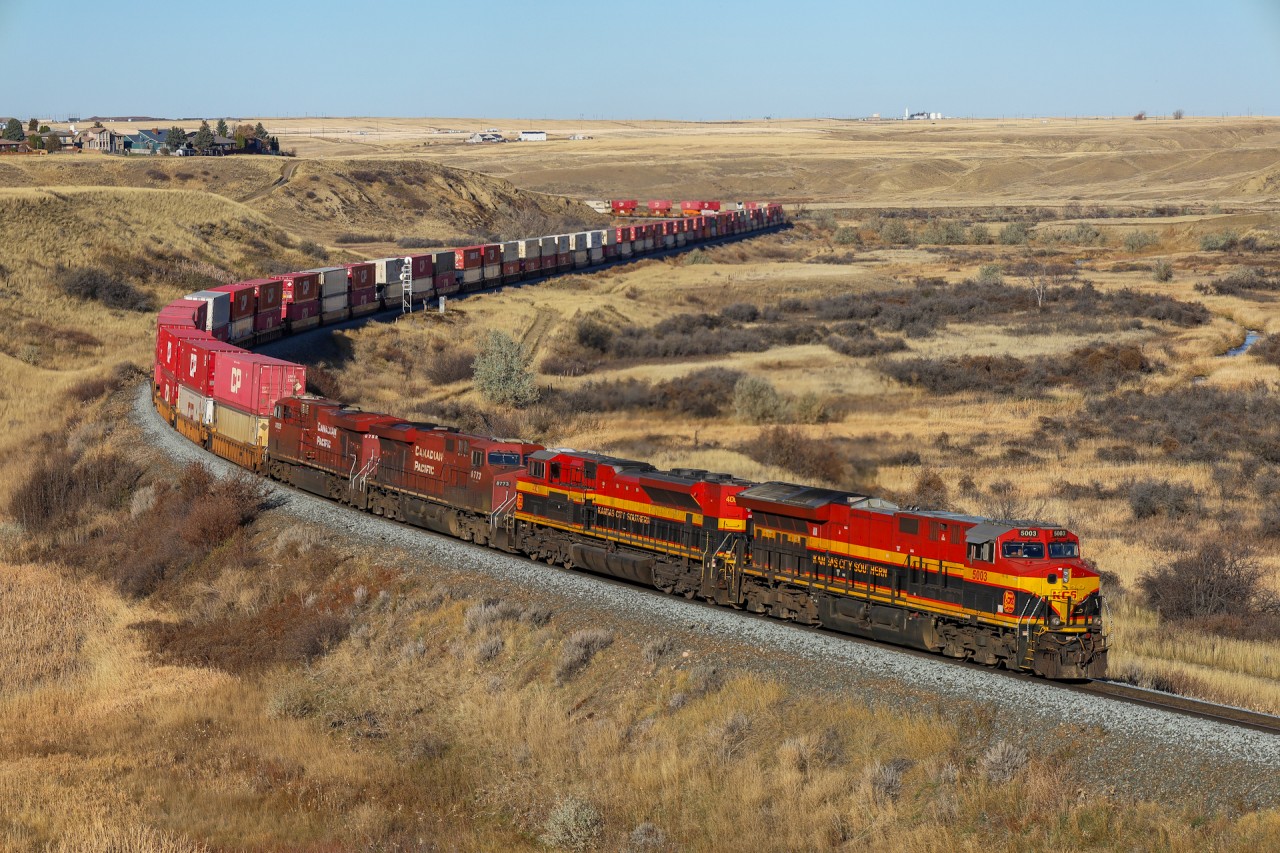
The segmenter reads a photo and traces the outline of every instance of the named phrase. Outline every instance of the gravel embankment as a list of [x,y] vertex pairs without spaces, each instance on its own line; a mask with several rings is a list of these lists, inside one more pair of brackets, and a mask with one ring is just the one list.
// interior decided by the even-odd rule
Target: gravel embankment
[[[577,612],[637,636],[668,634],[695,649],[705,662],[756,671],[801,689],[827,691],[875,704],[889,714],[901,709],[944,714],[963,728],[975,720],[996,720],[993,736],[1018,742],[1033,753],[1055,751],[1067,737],[1080,749],[1063,775],[1116,791],[1118,795],[1146,798],[1193,798],[1238,806],[1280,805],[1280,737],[1007,677],[901,652],[890,646],[863,643],[661,595],[643,589],[557,569],[392,523],[289,489],[273,486],[279,511],[385,550],[402,549],[412,555],[406,568],[490,595],[496,586],[553,602],[558,613]],[[134,418],[149,444],[178,461],[201,460],[221,474],[239,470],[188,442],[159,420],[142,385],[133,405]]]

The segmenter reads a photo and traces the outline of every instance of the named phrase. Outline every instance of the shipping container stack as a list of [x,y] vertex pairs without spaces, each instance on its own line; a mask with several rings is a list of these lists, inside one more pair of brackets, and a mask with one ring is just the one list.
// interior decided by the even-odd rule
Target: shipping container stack
[[632,242],[634,229],[630,226],[624,226],[611,229],[614,232],[616,241],[616,254],[620,257],[630,257],[633,252],[633,246]]
[[343,321],[349,318],[350,298],[350,283],[347,268],[343,266],[333,266],[311,270],[319,275],[321,307],[321,322],[325,325]]
[[252,284],[246,282],[217,286],[211,290],[228,293],[230,300],[229,323],[227,340],[236,343],[251,341],[254,335],[254,317],[256,313],[256,293]]
[[456,265],[456,254],[451,250],[432,254],[432,263],[434,282],[434,291],[436,296],[446,296],[457,292],[460,288],[459,275]]
[[291,273],[277,278],[282,282],[282,318],[286,326],[286,331],[291,334],[319,325],[321,309],[319,275],[314,272]]
[[254,296],[255,310],[253,317],[253,340],[257,343],[265,343],[282,335],[282,308],[283,284],[277,279],[255,279],[242,283],[252,288]]
[[207,322],[208,303],[202,300],[183,298],[172,302],[165,306],[159,313],[157,323],[158,328],[173,327],[185,329],[206,329]]
[[501,244],[501,281],[505,283],[518,281],[521,277],[521,264],[520,245],[519,241],[509,241]]
[[612,260],[617,256],[618,233],[616,228],[610,227],[597,232],[601,241],[602,249],[602,258],[607,261]]
[[555,235],[556,247],[556,269],[560,271],[566,271],[572,268],[572,255],[569,235],[565,234],[563,235]]
[[534,278],[541,275],[542,262],[541,253],[541,238],[528,238],[519,241],[519,250],[521,261],[522,278]]
[[482,247],[482,280],[486,288],[500,283],[503,277],[502,254],[502,248],[500,244],[487,244]]
[[604,231],[590,231],[586,233],[588,252],[588,263],[592,265],[598,264],[603,262],[605,257],[604,248]]
[[671,201],[667,200],[649,200],[646,205],[650,216],[664,217],[670,215],[673,206]]
[[207,302],[206,321],[204,327],[215,339],[224,341],[228,340],[229,335],[230,311],[230,293],[208,290],[188,295],[187,299]]
[[634,216],[638,205],[638,200],[616,200],[611,202],[611,208],[614,215],[625,216]]
[[304,393],[306,389],[306,367],[244,350],[219,354],[211,391],[214,431],[211,450],[253,468],[260,459],[268,438],[269,419],[279,399]]
[[380,306],[377,293],[375,266],[372,262],[346,263],[348,286],[348,305],[350,309],[350,316],[359,316],[375,312]]
[[482,286],[483,278],[483,246],[473,246],[455,249],[455,265],[459,272],[463,291],[470,292],[478,289]]
[[577,232],[569,235],[570,248],[572,260],[572,266],[575,268],[581,268],[589,265],[589,244],[587,232]]
[[[378,259],[374,261],[375,279],[375,287],[378,299],[387,308],[400,306],[402,302],[403,280],[402,275],[407,262],[403,255],[398,257]],[[409,290],[412,294],[412,283]]]

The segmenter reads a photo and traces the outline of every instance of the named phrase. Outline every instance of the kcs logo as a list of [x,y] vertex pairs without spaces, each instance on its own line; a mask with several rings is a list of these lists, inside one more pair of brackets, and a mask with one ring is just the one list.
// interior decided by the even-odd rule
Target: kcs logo
[[232,368],[230,372],[230,390],[232,394],[238,394],[242,385],[242,370],[239,368]]

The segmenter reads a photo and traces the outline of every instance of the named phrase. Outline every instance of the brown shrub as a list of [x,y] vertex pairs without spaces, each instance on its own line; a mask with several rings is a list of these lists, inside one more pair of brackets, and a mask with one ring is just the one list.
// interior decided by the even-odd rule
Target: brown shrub
[[1177,621],[1223,617],[1250,618],[1258,614],[1274,614],[1280,611],[1280,603],[1267,585],[1268,573],[1248,549],[1232,543],[1208,542],[1197,549],[1140,577],[1138,585],[1152,607],[1165,618]]

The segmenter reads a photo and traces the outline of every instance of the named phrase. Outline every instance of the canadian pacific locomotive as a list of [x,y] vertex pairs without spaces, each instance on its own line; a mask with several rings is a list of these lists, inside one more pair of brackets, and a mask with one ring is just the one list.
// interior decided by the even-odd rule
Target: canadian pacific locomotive
[[[198,329],[166,334],[161,330],[153,395],[157,409],[180,433],[244,467],[360,510],[555,565],[621,578],[663,591],[775,617],[1058,679],[1085,679],[1105,676],[1107,656],[1098,575],[1081,559],[1078,537],[1060,526],[991,520],[952,513],[906,509],[872,496],[781,482],[753,483],[729,475],[689,469],[660,471],[648,463],[460,432],[453,428],[367,412],[303,393],[303,368],[226,347]],[[186,303],[172,312],[198,327],[201,317]],[[175,378],[171,369],[190,366],[191,377]]]

